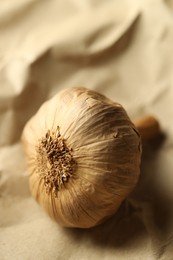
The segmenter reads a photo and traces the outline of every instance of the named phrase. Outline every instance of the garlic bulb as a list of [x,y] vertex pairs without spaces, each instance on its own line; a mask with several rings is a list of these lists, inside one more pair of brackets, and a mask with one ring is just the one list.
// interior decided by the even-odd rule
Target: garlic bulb
[[43,104],[36,114],[26,125],[23,131],[22,140],[26,154],[27,159],[31,193],[38,202],[49,214],[54,219],[63,226],[72,227],[88,228],[99,224],[116,212],[122,202],[132,190],[137,183],[140,171],[141,149],[141,141],[140,136],[123,108],[120,104],[115,103],[97,92],[81,87],[65,89]]

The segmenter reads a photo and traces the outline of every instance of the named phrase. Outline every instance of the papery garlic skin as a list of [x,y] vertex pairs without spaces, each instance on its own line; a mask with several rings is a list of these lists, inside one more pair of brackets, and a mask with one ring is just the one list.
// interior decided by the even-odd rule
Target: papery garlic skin
[[[115,213],[123,201],[134,188],[138,180],[140,172],[141,148],[141,139],[138,133],[123,107],[100,94],[96,92],[82,87],[76,88],[68,88],[60,92],[51,99],[43,104],[36,114],[26,125],[23,131],[22,138],[28,164],[28,168],[31,192],[34,197],[49,214],[54,219],[63,226],[72,227],[88,228],[99,224],[108,217]],[[62,142],[69,153],[63,152],[61,157],[61,150],[58,145],[57,156],[54,152],[53,159],[48,158],[48,163],[47,158],[51,148]],[[70,172],[68,176],[68,170],[63,170],[61,160],[65,160],[63,165],[68,165]],[[46,148],[40,146],[40,142],[48,137],[50,142],[50,147],[47,141],[43,142]],[[57,131],[59,131],[59,141],[56,140]],[[52,180],[46,180],[51,176]],[[53,144],[51,138],[55,139]]]

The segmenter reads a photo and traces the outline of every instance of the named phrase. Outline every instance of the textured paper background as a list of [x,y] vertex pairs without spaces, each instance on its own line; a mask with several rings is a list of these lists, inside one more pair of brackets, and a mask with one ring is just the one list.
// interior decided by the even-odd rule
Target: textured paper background
[[[0,259],[4,260],[9,259],[25,260],[36,259],[42,260],[57,259],[83,260],[140,259],[150,260],[154,259],[169,260],[173,259],[173,142],[173,35],[173,0],[167,0],[116,0],[103,1],[97,0],[82,1],[78,0],[51,1],[31,0],[3,0],[0,5],[0,178]],[[31,197],[29,190],[23,151],[20,142],[20,137],[24,124],[37,110],[43,102],[61,89],[81,85],[94,89],[121,103],[125,107],[132,119],[136,118],[149,113],[158,117],[166,137],[159,149],[152,145],[145,147],[141,169],[141,177],[138,185],[133,193],[124,203],[116,215],[104,224],[93,229],[89,230],[63,229],[53,222],[49,218]]]

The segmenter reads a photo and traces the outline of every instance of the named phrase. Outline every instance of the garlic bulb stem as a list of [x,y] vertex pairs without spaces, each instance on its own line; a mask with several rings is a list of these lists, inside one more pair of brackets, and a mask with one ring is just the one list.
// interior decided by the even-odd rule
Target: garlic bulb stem
[[160,134],[161,132],[158,120],[155,117],[151,116],[146,116],[141,119],[135,122],[135,125],[139,132],[141,136],[143,142],[144,141],[150,141],[152,139],[157,138]]

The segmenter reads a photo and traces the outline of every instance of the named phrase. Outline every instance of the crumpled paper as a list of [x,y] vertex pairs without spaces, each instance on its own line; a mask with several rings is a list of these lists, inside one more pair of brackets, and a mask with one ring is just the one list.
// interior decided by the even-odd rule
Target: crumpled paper
[[[173,0],[133,0],[101,1],[95,0],[85,1],[73,0],[69,1],[7,0],[1,2],[0,15],[0,161],[0,259],[42,259],[98,260],[124,259],[171,260],[173,256],[173,173],[173,126],[172,122],[173,114],[173,57],[172,53],[173,37]],[[151,144],[144,147],[141,169],[141,177],[135,190],[123,204],[115,216],[100,226],[88,230],[63,228],[54,223],[33,199],[30,194],[24,154],[20,141],[20,136],[23,128],[28,119],[34,114],[43,102],[62,89],[73,86],[85,86],[98,91],[123,105],[133,120],[147,114],[152,114],[158,118],[165,138],[159,146]]]

